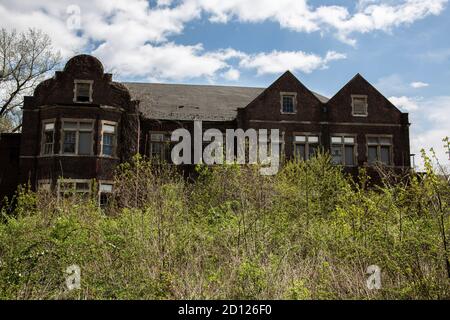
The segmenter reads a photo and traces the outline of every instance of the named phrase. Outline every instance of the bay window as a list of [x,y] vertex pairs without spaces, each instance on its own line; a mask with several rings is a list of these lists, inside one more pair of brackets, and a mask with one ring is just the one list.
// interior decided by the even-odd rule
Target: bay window
[[71,155],[93,155],[93,121],[63,120],[62,127],[62,154]]
[[108,122],[103,122],[102,127],[102,154],[103,156],[112,157],[116,155],[116,137],[117,125],[116,123]]

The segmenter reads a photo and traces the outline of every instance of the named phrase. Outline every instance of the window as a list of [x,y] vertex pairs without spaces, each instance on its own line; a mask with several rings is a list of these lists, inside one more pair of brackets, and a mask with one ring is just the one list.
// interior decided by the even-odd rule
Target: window
[[296,113],[296,93],[281,93],[281,113]]
[[310,159],[315,156],[319,146],[319,135],[295,135],[294,138],[294,153],[295,157],[304,160]]
[[113,184],[111,183],[100,183],[99,192],[99,206],[103,208],[107,206],[111,199],[113,188]]
[[38,191],[49,192],[51,192],[51,184],[50,180],[39,180],[38,183]]
[[55,128],[54,122],[48,123],[43,123],[42,145],[42,152],[41,150],[42,155],[52,155],[54,151],[54,126]]
[[167,133],[155,132],[150,133],[150,157],[161,161],[171,162],[171,135]]
[[93,81],[89,80],[75,80],[74,97],[74,102],[83,103],[91,103],[92,101]]
[[381,137],[371,136],[367,136],[367,152],[368,160],[369,164],[374,164],[378,162],[382,163],[389,166],[392,162],[392,137],[385,136]]
[[59,179],[58,182],[58,195],[60,199],[64,198],[68,198],[77,195],[83,197],[88,197],[91,192],[91,184],[90,180],[77,180],[63,179]]
[[367,96],[361,95],[352,95],[352,115],[355,116],[364,116],[364,117],[368,115],[368,109]]
[[115,153],[116,145],[116,132],[117,124],[115,123],[106,123],[106,122],[102,124],[102,155],[111,157],[115,156],[116,152]]
[[88,121],[64,120],[62,126],[62,154],[81,155],[93,155],[93,121]]
[[356,161],[355,160],[356,157],[355,152],[356,148],[355,147],[355,137],[347,136],[331,136],[331,151],[332,161],[334,164],[338,164],[348,166],[354,166]]

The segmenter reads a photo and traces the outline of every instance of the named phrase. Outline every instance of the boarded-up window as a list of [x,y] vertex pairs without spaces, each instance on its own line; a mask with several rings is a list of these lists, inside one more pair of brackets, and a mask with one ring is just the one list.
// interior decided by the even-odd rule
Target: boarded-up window
[[352,112],[353,116],[367,116],[368,114],[368,109],[367,96],[352,96]]
[[92,81],[86,80],[76,80],[75,83],[75,87],[74,92],[75,96],[74,98],[74,102],[87,103],[92,102],[92,85],[93,85]]

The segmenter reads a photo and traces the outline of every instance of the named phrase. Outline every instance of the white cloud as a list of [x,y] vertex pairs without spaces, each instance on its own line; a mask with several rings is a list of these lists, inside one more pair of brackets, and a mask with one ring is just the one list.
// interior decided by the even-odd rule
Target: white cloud
[[352,45],[356,45],[356,41],[351,34],[360,33],[366,33],[376,31],[389,31],[396,27],[408,25],[431,15],[438,15],[443,11],[448,0],[414,0],[392,1],[388,0],[380,1],[363,1],[358,3],[355,12],[351,13],[347,7],[335,5],[323,5],[315,8],[306,0],[255,0],[191,0],[199,3],[203,10],[210,14],[210,20],[214,22],[225,23],[233,19],[245,22],[254,22],[273,21],[278,22],[281,27],[301,32],[309,32],[330,30],[335,32],[338,39]]
[[412,98],[409,98],[405,96],[397,97],[393,96],[388,99],[397,107],[403,110],[404,111],[408,112],[416,110],[419,108],[416,101]]
[[249,69],[256,69],[258,75],[267,74],[275,74],[283,72],[287,70],[296,71],[300,71],[306,73],[310,73],[317,69],[322,69],[327,67],[327,63],[334,60],[345,59],[346,55],[334,52],[328,52],[325,57],[323,57],[313,54],[306,53],[302,51],[290,51],[284,52],[275,50],[269,53],[261,53],[254,55],[250,55],[243,58],[240,63],[241,67]]
[[410,86],[415,89],[425,88],[431,86],[427,83],[418,81],[419,82],[411,82]]
[[135,48],[124,50],[116,51],[114,46],[105,43],[92,53],[101,58],[106,65],[114,66],[115,71],[119,73],[121,77],[132,77],[145,78],[153,81],[190,79],[200,77],[210,78],[214,77],[217,72],[228,67],[227,59],[216,53],[209,53],[204,51],[201,45],[190,46],[178,45],[174,43],[167,43],[156,46],[148,44]]
[[406,83],[401,75],[397,74],[392,74],[385,77],[380,78],[375,85],[375,87],[385,94],[389,95],[398,96],[402,96],[409,93],[411,91],[411,87]]
[[240,76],[240,72],[237,70],[233,68],[231,68],[222,75],[226,80],[231,81],[235,81],[239,80]]
[[427,83],[422,82],[418,81],[420,82],[412,82],[410,85],[411,87],[416,89],[428,87],[430,85]]
[[[159,1],[155,7],[150,7],[148,0],[62,0],[52,3],[42,0],[29,1],[21,0],[4,0],[0,5],[0,27],[14,27],[21,31],[31,27],[38,27],[51,36],[55,46],[62,50],[63,57],[68,58],[76,53],[88,51],[100,58],[108,68],[114,70],[124,77],[128,76],[162,80],[177,80],[204,77],[210,80],[220,76],[232,81],[239,79],[240,73],[236,68],[240,66],[249,69],[256,69],[258,74],[284,72],[289,69],[308,73],[321,68],[326,68],[329,62],[346,58],[343,54],[331,51],[324,57],[299,51],[295,52],[276,52],[251,55],[230,48],[206,52],[201,44],[183,45],[168,41],[171,36],[182,33],[187,22],[200,18],[202,10],[213,19],[222,15],[229,18],[228,12],[234,8],[240,8],[238,12],[245,20],[252,21],[271,19],[274,13],[273,2],[265,0],[260,2],[248,1],[221,1],[217,3],[198,0],[170,1]],[[80,30],[74,30],[68,27],[67,21],[78,17],[66,11],[74,2],[80,9]],[[293,2],[289,0],[281,0],[286,7],[293,6],[298,12],[307,12],[309,8],[304,1]],[[292,25],[298,16],[290,13],[283,26]],[[284,19],[285,14],[276,17]],[[235,67],[230,63],[235,59]]]
[[423,162],[420,156],[420,151],[422,148],[428,151],[432,148],[435,150],[437,157],[442,165],[450,169],[450,163],[448,155],[443,147],[444,145],[442,139],[446,137],[450,137],[450,130],[448,124],[450,120],[450,96],[438,96],[420,100],[416,100],[418,108],[410,112],[410,119],[411,125],[410,129],[411,143],[411,152],[416,154],[416,163],[420,169],[423,165]]

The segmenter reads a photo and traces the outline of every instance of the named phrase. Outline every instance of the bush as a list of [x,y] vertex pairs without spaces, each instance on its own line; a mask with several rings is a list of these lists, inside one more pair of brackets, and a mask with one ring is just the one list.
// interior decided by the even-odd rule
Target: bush
[[[199,176],[195,182],[185,181],[170,165],[156,165],[139,157],[119,167],[116,176],[116,194],[109,207],[103,210],[91,199],[67,199],[60,202],[51,194],[23,189],[17,194],[17,207],[10,215],[2,211],[3,221],[0,225],[0,299],[450,299],[448,254],[450,188],[448,181],[436,174],[427,161],[427,174],[393,182],[392,175],[387,175],[380,186],[368,189],[365,171],[356,181],[341,172],[341,168],[331,165],[328,155],[319,155],[315,160],[286,163],[278,175],[271,177],[259,175],[258,168],[230,165],[197,168]],[[81,288],[69,291],[66,285],[66,267],[77,264],[81,271]],[[365,272],[370,264],[381,267],[381,290],[370,290],[366,284],[369,275]]]

